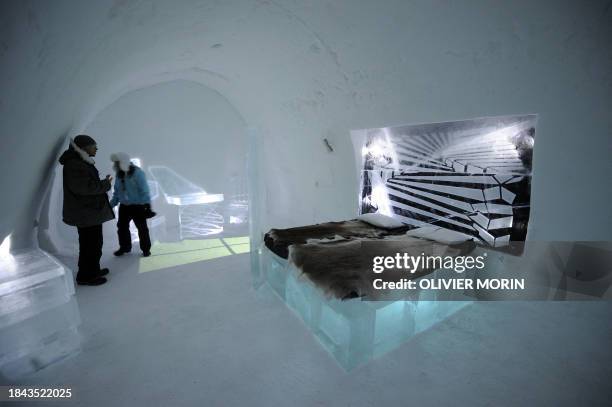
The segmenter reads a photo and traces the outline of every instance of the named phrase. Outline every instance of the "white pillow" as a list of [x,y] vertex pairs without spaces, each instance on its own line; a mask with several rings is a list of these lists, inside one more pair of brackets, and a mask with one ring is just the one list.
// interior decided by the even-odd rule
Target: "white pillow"
[[389,216],[378,213],[366,213],[368,214],[363,214],[357,217],[357,219],[365,222],[375,226],[387,229],[391,229],[406,226],[402,222]]
[[435,226],[423,226],[406,232],[406,235],[412,237],[416,237],[434,241],[445,244],[458,244],[469,240],[473,240],[473,237],[456,231]]

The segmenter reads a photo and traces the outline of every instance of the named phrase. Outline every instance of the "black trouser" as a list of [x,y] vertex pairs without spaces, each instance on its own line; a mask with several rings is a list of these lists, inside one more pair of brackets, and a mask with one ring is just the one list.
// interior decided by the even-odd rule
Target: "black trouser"
[[129,228],[130,222],[133,220],[138,232],[141,250],[144,252],[150,251],[151,245],[150,237],[145,215],[145,205],[125,205],[121,204],[119,208],[119,217],[117,225],[120,249],[124,251],[130,251],[132,246],[131,236]]
[[100,259],[102,255],[103,239],[102,224],[98,225],[85,227],[78,227],[79,243],[79,254],[77,279],[82,280],[89,280],[96,277],[100,269]]

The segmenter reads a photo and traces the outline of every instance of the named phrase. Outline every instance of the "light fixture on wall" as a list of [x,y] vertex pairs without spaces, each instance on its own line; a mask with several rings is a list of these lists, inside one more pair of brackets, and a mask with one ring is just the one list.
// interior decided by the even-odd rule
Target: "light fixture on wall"
[[372,186],[372,192],[370,198],[370,203],[373,207],[378,208],[376,212],[388,216],[393,216],[393,211],[389,197],[386,185],[382,178],[376,173],[372,173],[372,180],[371,178]]

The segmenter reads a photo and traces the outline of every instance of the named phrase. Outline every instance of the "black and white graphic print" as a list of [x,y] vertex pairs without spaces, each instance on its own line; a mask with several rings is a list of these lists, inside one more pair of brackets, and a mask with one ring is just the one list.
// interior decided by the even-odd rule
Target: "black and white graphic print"
[[525,241],[529,217],[532,156],[537,119],[536,115],[485,118],[454,122],[424,124],[352,131],[354,145],[361,153],[360,213],[378,212],[392,216],[407,224],[418,226],[435,225],[469,235],[482,243],[494,246],[503,246],[512,241]]

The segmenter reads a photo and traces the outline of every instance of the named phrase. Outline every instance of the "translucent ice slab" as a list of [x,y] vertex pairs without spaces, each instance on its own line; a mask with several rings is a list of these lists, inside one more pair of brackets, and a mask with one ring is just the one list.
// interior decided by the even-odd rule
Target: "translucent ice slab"
[[231,198],[228,203],[226,211],[227,215],[226,216],[230,224],[240,224],[248,222],[248,199],[246,195],[238,195]]
[[60,333],[68,329],[76,328],[79,323],[79,318],[78,307],[73,296],[67,302],[51,308],[43,310],[36,315],[0,329],[0,365],[10,361],[15,360],[28,355],[35,351],[45,344],[49,344]]
[[166,200],[169,204],[182,206],[189,205],[205,204],[221,202],[224,200],[223,194],[209,194],[205,192],[200,193],[196,193],[186,194],[174,196],[166,196]]
[[188,180],[171,169],[163,166],[150,166],[149,170],[161,189],[168,204],[177,206],[178,210],[180,229],[180,239],[206,236],[223,232],[224,217],[218,212],[218,205],[224,201],[224,194],[209,194],[204,189]]
[[157,182],[158,181],[154,181],[148,180],[150,181],[147,181],[149,188],[151,201],[154,201],[159,195],[159,186]]
[[65,274],[64,267],[44,252],[40,250],[33,250],[11,255],[0,257],[0,297],[41,283],[45,281]]
[[16,358],[4,362],[0,367],[0,375],[11,380],[18,380],[22,377],[44,368],[63,359],[75,354],[80,351],[81,338],[77,327],[57,331],[52,335],[41,340],[37,347],[30,348],[27,353],[22,353]]
[[209,194],[202,188],[178,174],[169,168],[161,166],[150,166],[149,170],[161,188],[168,203],[174,205],[189,205],[204,204],[220,202],[224,200],[223,194]]
[[64,273],[56,276],[26,287],[20,290],[14,291],[6,294],[1,297],[0,308],[0,330],[5,327],[31,317],[45,310],[64,303],[68,302],[74,294],[74,287],[71,274]]
[[265,248],[261,252],[261,271],[266,282],[291,309],[297,313],[326,350],[330,352],[336,360],[344,369],[349,370],[396,348],[418,333],[423,332],[471,303],[468,296],[465,301],[436,301],[435,294],[423,294],[411,300],[389,301],[363,301],[356,299],[342,301],[325,297],[319,289],[308,280],[302,277],[297,269]]
[[222,215],[217,212],[217,208],[215,204],[209,205],[198,204],[200,205],[179,206],[179,211],[180,235],[181,239],[196,238],[217,234],[223,232],[224,219]]
[[10,379],[14,379],[42,368],[79,350],[80,346],[80,337],[78,331],[80,319],[74,293],[74,285],[71,272],[55,259],[38,248],[7,255],[0,256],[0,375]]

